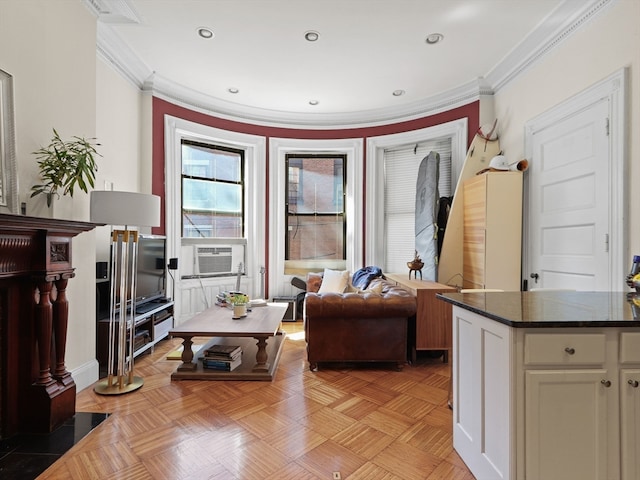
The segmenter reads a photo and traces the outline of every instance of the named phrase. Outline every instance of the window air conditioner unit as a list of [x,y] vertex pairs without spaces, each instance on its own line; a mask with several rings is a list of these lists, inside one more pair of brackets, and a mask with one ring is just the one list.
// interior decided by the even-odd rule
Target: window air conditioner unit
[[232,245],[194,245],[194,270],[197,275],[206,275],[237,274],[240,263],[244,264],[244,245],[240,244]]

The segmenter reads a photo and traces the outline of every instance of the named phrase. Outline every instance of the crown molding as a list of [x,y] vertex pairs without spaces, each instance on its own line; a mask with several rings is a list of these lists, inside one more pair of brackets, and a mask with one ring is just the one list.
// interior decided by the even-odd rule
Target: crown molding
[[511,51],[486,77],[487,81],[496,93],[503,88],[569,37],[590,20],[617,2],[619,0],[593,0],[589,2],[578,2],[566,0],[539,25],[537,29]]
[[153,72],[147,65],[142,62],[139,58],[128,46],[111,28],[100,22],[97,23],[97,36],[96,49],[98,56],[111,65],[125,78],[138,88],[143,89],[145,80],[152,76]]
[[188,108],[230,120],[248,122],[258,125],[321,129],[352,128],[377,126],[402,121],[407,121],[453,109],[470,103],[477,100],[483,95],[492,95],[493,92],[481,77],[464,85],[435,96],[391,109],[374,109],[354,112],[334,113],[300,113],[261,109],[222,100],[185,87],[154,73],[144,82],[143,91]]
[[141,23],[141,18],[129,0],[83,0],[86,6],[99,18],[100,22],[106,23],[129,24],[137,24]]
[[391,108],[385,108],[339,113],[300,113],[263,109],[247,106],[206,95],[160,76],[140,60],[120,37],[110,28],[109,23],[121,22],[136,23],[141,21],[128,0],[82,0],[99,18],[97,32],[97,54],[128,80],[143,91],[192,109],[214,114],[219,117],[258,124],[292,126],[300,128],[333,128],[361,126],[373,126],[409,120],[435,114],[461,106],[477,100],[482,96],[491,96],[514,80],[530,66],[538,61],[576,31],[619,0],[592,0],[587,2],[571,0],[566,0],[535,30],[484,77],[475,78],[463,85],[421,100]]

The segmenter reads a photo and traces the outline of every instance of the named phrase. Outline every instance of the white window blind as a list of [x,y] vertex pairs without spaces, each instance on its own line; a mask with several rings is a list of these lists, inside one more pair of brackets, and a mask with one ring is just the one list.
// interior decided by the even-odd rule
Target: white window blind
[[408,272],[406,263],[413,259],[415,251],[415,207],[416,185],[419,167],[422,160],[432,151],[439,153],[440,157],[438,190],[440,197],[448,197],[452,195],[451,163],[451,138],[445,138],[422,143],[397,147],[384,151],[385,189],[385,213],[384,218],[385,244],[385,263],[382,271],[389,272]]

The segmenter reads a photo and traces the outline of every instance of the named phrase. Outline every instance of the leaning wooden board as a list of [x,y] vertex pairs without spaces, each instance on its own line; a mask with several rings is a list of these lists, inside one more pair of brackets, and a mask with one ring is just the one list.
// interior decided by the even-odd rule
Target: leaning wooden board
[[487,168],[492,158],[500,153],[499,139],[488,139],[479,132],[475,136],[471,143],[457,183],[445,230],[444,237],[439,259],[438,268],[437,282],[444,284],[462,286],[463,260],[462,246],[463,242],[463,213],[462,182],[476,175],[480,170]]

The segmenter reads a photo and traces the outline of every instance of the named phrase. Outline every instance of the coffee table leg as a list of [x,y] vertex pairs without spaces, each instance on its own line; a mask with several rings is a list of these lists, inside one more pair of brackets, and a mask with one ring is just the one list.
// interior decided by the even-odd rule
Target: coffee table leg
[[255,372],[268,372],[269,366],[267,362],[268,356],[266,349],[267,343],[267,337],[254,337],[257,341],[257,345],[258,349],[256,355],[256,363],[252,371]]
[[193,344],[191,335],[188,337],[183,337],[183,349],[181,358],[183,363],[178,367],[177,371],[193,371],[197,369],[197,364],[192,362],[194,355],[192,348]]

